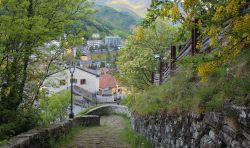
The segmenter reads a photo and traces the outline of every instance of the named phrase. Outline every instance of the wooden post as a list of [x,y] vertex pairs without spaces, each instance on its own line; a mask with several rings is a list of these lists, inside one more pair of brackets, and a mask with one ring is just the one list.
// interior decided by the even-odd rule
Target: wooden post
[[171,69],[175,69],[176,67],[176,63],[175,65],[176,59],[176,46],[171,46],[171,63],[170,67]]
[[193,57],[197,52],[198,52],[196,48],[197,43],[198,31],[197,27],[198,23],[198,19],[195,19],[194,22],[194,26],[192,30],[192,39],[191,37],[192,41],[192,46],[191,51]]
[[155,72],[152,72],[151,79],[151,84],[155,84],[154,83]]
[[163,81],[163,72],[164,64],[163,59],[161,56],[159,59],[159,75],[160,73],[159,81],[159,85],[161,85]]

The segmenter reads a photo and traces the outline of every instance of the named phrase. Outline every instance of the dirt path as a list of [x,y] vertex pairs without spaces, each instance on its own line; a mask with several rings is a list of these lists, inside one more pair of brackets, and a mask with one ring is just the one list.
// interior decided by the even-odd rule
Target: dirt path
[[89,127],[81,131],[72,139],[71,143],[68,144],[63,147],[67,148],[130,148],[129,144],[126,141],[122,135],[122,131],[124,127],[124,121],[123,117],[117,115],[113,115],[111,116],[105,116],[101,117],[101,126],[99,127]]

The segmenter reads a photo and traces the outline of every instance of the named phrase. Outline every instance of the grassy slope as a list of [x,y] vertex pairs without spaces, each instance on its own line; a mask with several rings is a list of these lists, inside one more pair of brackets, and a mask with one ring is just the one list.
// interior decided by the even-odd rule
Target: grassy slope
[[[197,78],[195,78],[191,69],[184,66],[169,80],[161,86],[154,86],[150,88],[142,94],[133,94],[123,101],[123,104],[127,105],[134,111],[140,114],[149,114],[158,112],[163,111],[178,111],[183,110],[190,111],[194,111],[198,113],[203,113],[209,111],[222,111],[224,103],[228,102],[239,105],[246,106],[250,106],[249,94],[250,90],[250,50],[245,50],[239,57],[224,65],[220,65],[214,73],[208,77],[207,83],[197,82]],[[227,72],[228,67],[230,70]]]

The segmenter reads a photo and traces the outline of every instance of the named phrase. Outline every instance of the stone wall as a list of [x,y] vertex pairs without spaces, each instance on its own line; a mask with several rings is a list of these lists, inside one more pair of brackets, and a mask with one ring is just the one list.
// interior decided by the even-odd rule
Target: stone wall
[[179,148],[183,147],[190,148],[188,147],[197,148],[199,147],[204,148],[217,148],[221,147],[238,148],[250,148],[250,109],[245,107],[229,106],[225,106],[224,111],[219,113],[215,112],[210,112],[203,115],[198,115],[194,113],[189,113],[185,112],[179,113],[164,113],[146,116],[141,116],[137,114],[133,113],[131,116],[131,123],[134,129],[138,132],[143,135],[150,140],[154,147],[159,148]]
[[103,105],[99,107],[97,107],[91,110],[86,113],[88,115],[97,115],[101,116],[105,115],[118,114],[123,114],[129,117],[130,117],[131,114],[128,108],[128,107],[120,105],[109,104],[107,105]]
[[100,117],[98,116],[93,115],[90,115],[86,116],[78,117],[72,120],[69,120],[52,125],[50,127],[46,128],[38,129],[34,129],[22,134],[12,138],[7,145],[1,146],[0,147],[1,148],[47,148],[50,146],[49,143],[52,140],[56,140],[62,137],[70,131],[73,127],[78,126],[99,126],[100,124]]

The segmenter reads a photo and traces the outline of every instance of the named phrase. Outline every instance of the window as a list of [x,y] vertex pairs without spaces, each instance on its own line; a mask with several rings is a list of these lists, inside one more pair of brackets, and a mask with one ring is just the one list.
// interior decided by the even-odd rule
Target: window
[[61,86],[66,85],[66,80],[60,80],[60,84]]
[[77,83],[77,79],[71,79],[73,83]]
[[80,82],[81,86],[82,85],[86,84],[86,79],[81,79]]

